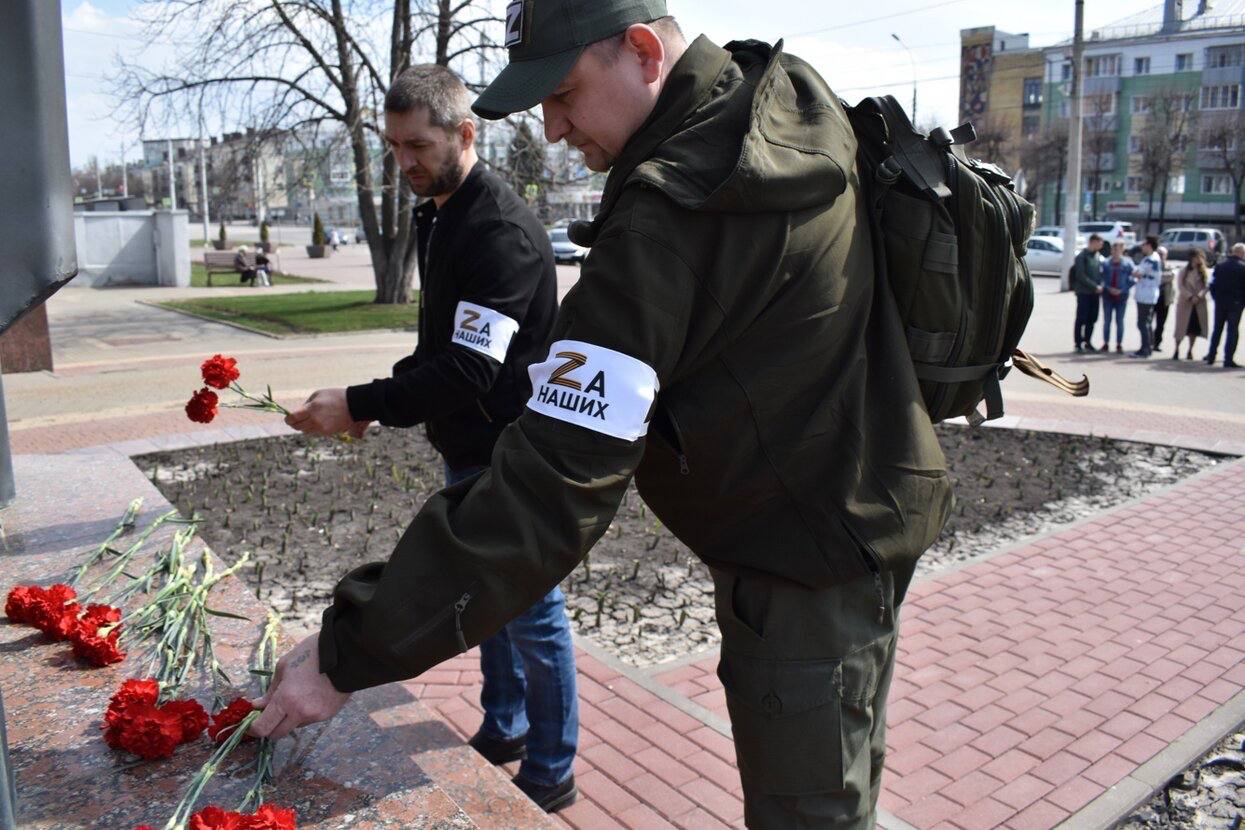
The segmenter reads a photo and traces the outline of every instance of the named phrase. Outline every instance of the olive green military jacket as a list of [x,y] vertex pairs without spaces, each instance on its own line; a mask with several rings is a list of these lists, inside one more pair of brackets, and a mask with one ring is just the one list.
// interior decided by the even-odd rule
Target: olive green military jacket
[[416,675],[495,633],[569,574],[609,526],[632,477],[652,511],[695,553],[714,567],[758,571],[811,587],[829,586],[890,569],[905,579],[942,527],[951,501],[944,459],[921,401],[897,313],[884,286],[875,283],[866,213],[855,170],[856,143],[840,102],[808,64],[754,40],[720,48],[701,37],[674,66],[650,118],[630,141],[610,171],[599,216],[576,236],[592,246],[579,281],[562,304],[547,360],[530,368],[534,393],[525,413],[500,436],[489,471],[431,497],[406,530],[389,561],[359,567],[338,583],[319,638],[321,668],[339,690],[350,691]]

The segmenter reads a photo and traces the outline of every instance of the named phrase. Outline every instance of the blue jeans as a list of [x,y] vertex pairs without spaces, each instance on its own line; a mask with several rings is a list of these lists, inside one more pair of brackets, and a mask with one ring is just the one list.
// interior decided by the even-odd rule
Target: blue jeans
[[1115,341],[1116,345],[1121,345],[1124,335],[1124,324],[1125,310],[1127,306],[1127,297],[1123,295],[1119,297],[1112,297],[1106,293],[1102,294],[1103,319],[1103,344],[1109,346],[1113,315],[1115,319],[1116,337]]
[[[546,596],[479,646],[483,686],[480,700],[485,715],[480,731],[497,739],[512,739],[527,735],[527,756],[520,766],[519,776],[538,785],[554,786],[569,778],[577,748],[579,726],[574,653],[563,593],[556,585]],[[482,471],[484,467],[453,470],[446,467],[446,485],[454,484]]]

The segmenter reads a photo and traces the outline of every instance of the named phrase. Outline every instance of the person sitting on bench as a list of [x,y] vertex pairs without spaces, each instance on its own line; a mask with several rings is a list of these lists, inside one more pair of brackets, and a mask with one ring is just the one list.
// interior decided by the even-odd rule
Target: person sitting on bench
[[267,286],[271,284],[269,278],[268,259],[260,249],[255,252],[255,263],[253,267],[247,257],[248,249],[246,245],[238,247],[234,262],[235,269],[240,273],[240,283],[250,282],[253,286]]

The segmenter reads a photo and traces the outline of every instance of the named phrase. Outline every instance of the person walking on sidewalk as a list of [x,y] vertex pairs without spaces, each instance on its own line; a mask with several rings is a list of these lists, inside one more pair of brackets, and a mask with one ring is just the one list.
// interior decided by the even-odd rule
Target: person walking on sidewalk
[[1073,265],[1071,282],[1077,301],[1076,316],[1074,330],[1074,348],[1077,353],[1092,352],[1092,332],[1098,318],[1099,298],[1103,292],[1101,281],[1102,265],[1102,258],[1099,252],[1102,247],[1102,238],[1094,232],[1088,239],[1087,246],[1078,253]]
[[[418,348],[396,364],[392,376],[344,389],[318,391],[286,421],[301,432],[330,435],[346,428],[359,436],[370,421],[400,428],[425,423],[430,441],[444,458],[447,492],[461,498],[487,470],[500,434],[520,415],[531,393],[528,365],[543,358],[557,311],[556,272],[550,240],[538,219],[508,184],[478,160],[470,93],[458,77],[441,66],[417,66],[402,71],[385,98],[384,137],[416,195],[430,198],[414,209],[413,226],[421,284]],[[545,810],[550,812],[572,804],[578,795],[572,769],[578,743],[578,711],[573,647],[562,589],[550,583],[507,620],[498,618],[479,642],[484,718],[470,744],[494,765],[521,760],[515,784]],[[438,553],[452,555],[440,564],[447,574],[476,566],[469,551],[459,551],[468,561],[456,562],[449,547]],[[476,516],[474,534],[491,534],[494,523],[488,516]],[[392,629],[382,649],[400,648]]]
[[750,828],[873,827],[884,768],[886,700],[895,665],[898,611],[920,557],[942,530],[952,505],[946,462],[925,409],[896,302],[875,275],[867,200],[856,168],[857,142],[841,101],[807,62],[754,39],[717,46],[703,36],[688,44],[662,0],[515,0],[507,7],[505,37],[511,61],[473,104],[481,117],[498,118],[542,105],[546,139],[579,148],[589,169],[609,173],[595,220],[570,226],[571,240],[590,247],[579,281],[562,303],[545,362],[531,366],[534,393],[525,412],[499,437],[489,471],[428,499],[387,561],[356,569],[339,582],[319,633],[284,655],[252,731],[270,737],[333,715],[353,691],[414,676],[488,636],[567,576],[610,526],[631,481],[660,520],[710,567],[722,640],[720,663]]
[[1108,352],[1111,339],[1112,320],[1115,320],[1115,352],[1123,352],[1122,346],[1124,319],[1130,291],[1135,282],[1133,275],[1134,269],[1133,261],[1124,256],[1124,242],[1117,240],[1112,243],[1110,258],[1103,263],[1101,275],[1103,316],[1102,352]]
[[1214,328],[1205,362],[1211,366],[1215,362],[1221,337],[1226,329],[1227,333],[1224,354],[1224,368],[1234,368],[1238,366],[1234,359],[1239,337],[1240,320],[1245,306],[1245,243],[1237,243],[1232,246],[1229,255],[1215,267],[1210,291],[1214,301]]
[[1178,296],[1173,331],[1175,349],[1171,359],[1179,360],[1181,343],[1186,336],[1189,341],[1187,359],[1193,360],[1193,349],[1197,338],[1207,336],[1209,332],[1208,324],[1207,301],[1210,274],[1201,251],[1194,249],[1185,267],[1181,269],[1178,281]]
[[1157,251],[1158,245],[1157,236],[1151,235],[1142,243],[1143,258],[1137,270],[1135,298],[1137,307],[1137,325],[1141,338],[1141,348],[1129,355],[1135,358],[1149,358],[1153,351],[1153,314],[1155,306],[1159,301],[1163,267],[1162,261]]

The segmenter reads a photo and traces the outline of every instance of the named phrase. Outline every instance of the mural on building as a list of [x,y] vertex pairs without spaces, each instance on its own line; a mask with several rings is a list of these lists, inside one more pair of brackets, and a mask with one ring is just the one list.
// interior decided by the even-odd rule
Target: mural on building
[[960,100],[961,104],[961,118],[965,119],[982,114],[987,110],[992,49],[990,42],[962,47]]

